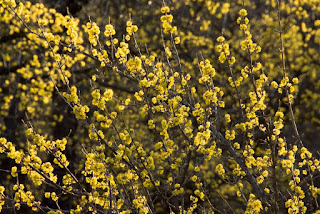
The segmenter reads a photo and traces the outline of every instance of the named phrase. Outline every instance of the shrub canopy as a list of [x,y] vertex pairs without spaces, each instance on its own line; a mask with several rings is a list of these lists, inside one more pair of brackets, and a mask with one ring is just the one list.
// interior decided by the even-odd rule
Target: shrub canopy
[[0,171],[0,211],[10,213],[150,213],[320,213],[318,196],[320,192],[318,148],[320,115],[320,60],[320,1],[316,0],[231,0],[173,0],[125,1],[121,0],[61,1],[30,1],[0,0]]

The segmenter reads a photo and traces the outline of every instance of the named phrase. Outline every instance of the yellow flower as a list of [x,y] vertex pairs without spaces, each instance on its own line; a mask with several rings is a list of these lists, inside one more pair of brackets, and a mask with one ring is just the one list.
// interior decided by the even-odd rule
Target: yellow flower
[[169,13],[170,12],[170,8],[167,6],[165,6],[161,8],[161,13]]
[[222,36],[221,36],[217,38],[217,42],[223,43],[221,42],[225,41],[225,38]]
[[247,10],[243,9],[241,9],[239,13],[239,15],[243,16],[247,16]]

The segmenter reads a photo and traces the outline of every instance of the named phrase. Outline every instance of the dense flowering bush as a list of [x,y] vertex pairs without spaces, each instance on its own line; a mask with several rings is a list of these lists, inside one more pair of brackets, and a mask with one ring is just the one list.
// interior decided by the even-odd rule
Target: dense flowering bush
[[107,1],[97,0],[78,2],[76,7],[67,8],[52,1],[43,4],[36,1],[0,0],[0,210],[5,213],[222,213],[320,213],[318,196],[320,192],[318,148],[320,115],[320,72],[320,0],[231,0],[191,0]]

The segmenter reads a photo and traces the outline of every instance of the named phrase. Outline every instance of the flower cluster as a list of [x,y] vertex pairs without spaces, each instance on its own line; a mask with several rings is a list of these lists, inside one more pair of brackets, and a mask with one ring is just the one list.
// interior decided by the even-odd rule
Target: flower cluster
[[163,26],[164,32],[165,34],[169,34],[167,33],[173,34],[177,31],[177,27],[176,26],[172,26],[173,17],[170,13],[170,8],[167,6],[165,6],[161,8],[161,13],[163,13],[163,14],[160,19],[162,23],[162,28]]

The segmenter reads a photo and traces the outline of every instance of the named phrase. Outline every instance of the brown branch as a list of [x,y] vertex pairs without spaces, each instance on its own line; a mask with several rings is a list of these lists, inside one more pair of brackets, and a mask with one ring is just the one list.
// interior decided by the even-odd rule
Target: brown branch
[[263,194],[254,176],[252,175],[242,159],[239,156],[234,149],[229,141],[219,132],[214,128],[212,122],[210,128],[210,129],[214,134],[221,142],[227,149],[238,164],[245,173],[249,183],[251,184],[256,195],[263,203],[264,201]]

